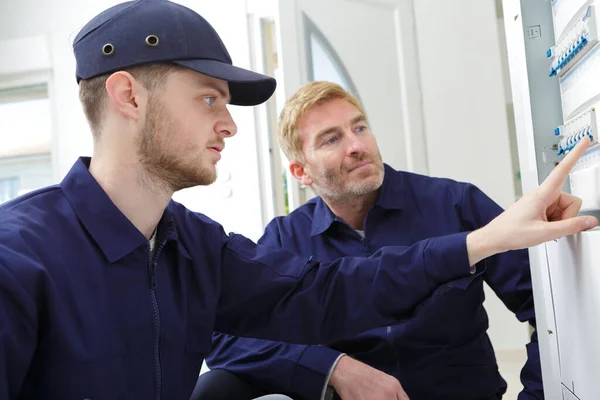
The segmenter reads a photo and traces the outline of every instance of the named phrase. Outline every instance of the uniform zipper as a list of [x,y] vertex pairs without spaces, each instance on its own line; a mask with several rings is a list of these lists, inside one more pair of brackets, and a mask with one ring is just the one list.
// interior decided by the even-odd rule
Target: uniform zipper
[[[156,269],[158,265],[158,258],[165,242],[161,242],[160,245],[149,259],[150,291],[150,295],[153,311],[154,341],[153,352],[156,386],[156,393],[155,400],[161,400],[162,394],[162,369],[160,359],[160,345],[161,323],[160,312],[156,292]],[[148,245],[149,252],[151,253],[150,246]]]

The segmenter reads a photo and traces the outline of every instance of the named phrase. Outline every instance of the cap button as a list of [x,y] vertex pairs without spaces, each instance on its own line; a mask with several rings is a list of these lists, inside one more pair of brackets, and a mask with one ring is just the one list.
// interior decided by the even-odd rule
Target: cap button
[[102,52],[105,56],[109,56],[113,54],[115,49],[113,45],[109,43],[107,44],[105,44],[102,48]]
[[149,35],[146,39],[145,41],[148,46],[155,47],[159,44],[159,38],[155,35]]

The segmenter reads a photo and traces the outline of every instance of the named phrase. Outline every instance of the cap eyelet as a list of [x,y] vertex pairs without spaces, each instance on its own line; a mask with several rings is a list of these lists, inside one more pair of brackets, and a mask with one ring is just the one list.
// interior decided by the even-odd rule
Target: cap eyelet
[[109,43],[107,44],[105,44],[102,49],[102,53],[106,56],[112,55],[113,54],[115,49],[113,45]]
[[159,38],[155,35],[149,35],[145,40],[147,45],[150,46],[154,47],[158,45],[159,43]]

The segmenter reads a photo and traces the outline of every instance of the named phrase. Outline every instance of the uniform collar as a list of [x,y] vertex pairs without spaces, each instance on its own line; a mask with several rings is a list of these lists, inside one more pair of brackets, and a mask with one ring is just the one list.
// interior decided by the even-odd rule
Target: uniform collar
[[[384,179],[381,187],[379,196],[375,202],[375,206],[390,210],[399,210],[403,208],[404,202],[402,186],[404,177],[402,173],[398,172],[388,165],[384,163]],[[344,222],[332,212],[320,196],[319,197],[315,200],[316,204],[313,213],[311,232],[311,236],[318,235],[328,230],[334,222]]]
[[[142,245],[147,246],[147,239],[127,218],[110,199],[89,171],[90,157],[80,157],[63,180],[60,186],[80,221],[90,235],[98,245],[108,260],[112,263],[122,258]],[[170,212],[166,210],[158,225],[158,241],[171,240],[177,241],[178,237],[175,224]]]

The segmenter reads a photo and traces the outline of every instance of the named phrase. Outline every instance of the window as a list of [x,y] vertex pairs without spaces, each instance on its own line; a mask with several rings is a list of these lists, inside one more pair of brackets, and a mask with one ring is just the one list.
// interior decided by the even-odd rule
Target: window
[[19,177],[12,177],[10,178],[6,178],[0,179],[0,203],[10,200],[18,195],[19,187]]
[[303,13],[303,19],[307,52],[308,74],[309,81],[330,81],[338,84],[358,98],[360,102],[360,97],[356,88],[347,70],[339,56],[324,34],[308,16]]
[[13,88],[0,90],[0,202],[4,202],[27,192],[53,184],[51,149],[51,111],[46,84]]

